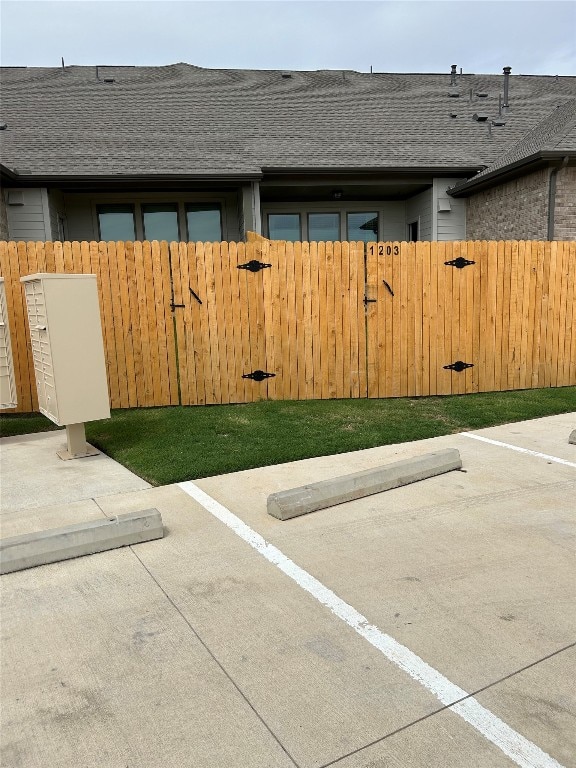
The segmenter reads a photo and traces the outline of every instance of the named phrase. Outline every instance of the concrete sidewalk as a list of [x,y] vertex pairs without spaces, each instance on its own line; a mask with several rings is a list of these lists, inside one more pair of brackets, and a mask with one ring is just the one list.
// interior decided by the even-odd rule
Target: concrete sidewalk
[[[51,502],[2,515],[12,535],[31,525],[58,524],[59,515],[110,515],[151,507],[159,508],[168,532],[163,540],[2,576],[3,764],[7,766],[222,767],[379,768],[395,765],[404,768],[490,768],[515,764],[505,753],[379,652],[178,486],[85,495],[66,508]],[[564,459],[565,465],[459,435],[315,459],[200,480],[197,485],[381,630],[415,653],[560,764],[576,767],[576,700],[573,683],[576,602],[574,598],[576,447],[567,444],[576,413],[478,431],[479,435]],[[445,447],[459,448],[465,469],[284,522],[266,515],[267,494]]]
[[101,518],[102,514],[94,500],[96,496],[122,493],[150,488],[150,484],[104,454],[67,461],[60,459],[56,452],[66,444],[66,430],[60,430],[0,439],[0,535],[4,538]]

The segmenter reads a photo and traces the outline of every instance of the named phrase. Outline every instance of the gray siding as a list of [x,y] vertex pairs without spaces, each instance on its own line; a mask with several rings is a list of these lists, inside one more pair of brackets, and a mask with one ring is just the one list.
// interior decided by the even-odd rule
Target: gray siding
[[[406,224],[419,220],[419,240],[424,241],[433,240],[432,215],[433,189],[430,188],[406,201]],[[404,239],[407,237],[405,233]]]
[[[48,206],[47,190],[43,188],[21,189],[9,189],[5,190],[7,198],[7,215],[9,239],[16,241],[45,241],[51,239],[51,230]],[[22,204],[12,204],[17,192],[22,197]]]
[[388,202],[384,203],[382,215],[382,231],[381,240],[386,241],[402,241],[406,240],[406,205],[404,201],[399,202]]
[[[451,179],[434,179],[433,186],[433,210],[435,214],[436,228],[435,240],[444,241],[464,240],[466,236],[466,203],[464,199],[458,199],[449,197],[446,190],[463,180],[455,178]],[[446,200],[450,206],[450,210],[446,211],[438,210]]]

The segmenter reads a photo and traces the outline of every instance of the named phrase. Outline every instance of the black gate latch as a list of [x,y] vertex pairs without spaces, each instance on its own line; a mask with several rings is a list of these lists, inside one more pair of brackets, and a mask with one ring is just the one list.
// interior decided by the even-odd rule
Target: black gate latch
[[443,368],[448,370],[452,370],[456,372],[461,372],[466,369],[474,367],[474,364],[466,363],[458,359],[457,361],[449,365],[443,366]]
[[248,262],[237,266],[238,269],[244,269],[255,273],[265,268],[269,268],[273,265],[267,263],[263,263],[257,260],[252,260]]
[[267,378],[274,377],[276,374],[271,373],[260,370],[255,370],[254,372],[247,374],[243,374],[241,378],[250,379],[255,381],[260,382]]
[[464,258],[460,256],[453,260],[448,261],[443,263],[448,266],[453,266],[458,269],[462,269],[467,266],[475,264],[475,262]]
[[367,306],[368,303],[374,303],[378,300],[376,299],[369,299],[366,295],[363,300],[364,305]]

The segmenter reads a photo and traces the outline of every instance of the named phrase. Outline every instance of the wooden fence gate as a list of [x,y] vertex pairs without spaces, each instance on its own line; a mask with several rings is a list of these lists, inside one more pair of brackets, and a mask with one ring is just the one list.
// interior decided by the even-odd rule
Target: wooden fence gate
[[37,272],[92,272],[98,276],[102,321],[112,407],[244,402],[266,399],[393,397],[476,392],[576,384],[576,320],[575,303],[576,243],[523,241],[430,243],[289,243],[263,241],[246,243],[0,243],[0,273],[5,276],[20,412],[37,408],[32,361],[19,277]]

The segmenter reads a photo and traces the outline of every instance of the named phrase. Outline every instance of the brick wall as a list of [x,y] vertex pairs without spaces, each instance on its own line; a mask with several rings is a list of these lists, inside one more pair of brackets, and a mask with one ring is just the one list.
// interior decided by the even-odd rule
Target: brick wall
[[5,196],[4,191],[0,190],[0,240],[9,240],[7,212]]
[[555,217],[554,240],[576,240],[576,167],[567,167],[558,171],[557,180],[555,210]]
[[543,240],[547,238],[548,220],[549,169],[543,169],[498,186],[493,187],[470,196],[467,201],[467,218],[466,237],[470,240],[493,240],[506,239]]

